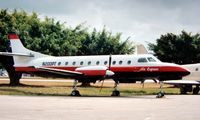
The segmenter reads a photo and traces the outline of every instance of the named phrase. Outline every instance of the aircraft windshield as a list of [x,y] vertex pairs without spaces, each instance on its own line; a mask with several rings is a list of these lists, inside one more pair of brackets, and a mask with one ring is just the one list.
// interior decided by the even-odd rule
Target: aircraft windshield
[[147,58],[149,62],[157,62],[154,58],[150,57]]
[[139,57],[138,62],[142,63],[140,62],[148,62],[146,58],[140,58]]

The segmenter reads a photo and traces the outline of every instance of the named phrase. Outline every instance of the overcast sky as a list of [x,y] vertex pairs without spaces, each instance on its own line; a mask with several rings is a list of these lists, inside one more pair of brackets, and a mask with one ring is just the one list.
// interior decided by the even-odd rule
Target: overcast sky
[[121,32],[123,35],[123,39],[127,38],[130,36],[132,40],[141,43],[151,42],[155,42],[157,38],[159,38],[161,34],[171,33],[178,34],[183,30],[196,34],[196,33],[200,32],[200,0],[1,0],[0,4],[0,8],[15,9],[21,9],[31,13],[33,11],[37,12],[42,16],[52,17],[59,21],[64,22],[73,27],[81,23],[86,22],[86,26],[88,26],[92,29],[97,27],[97,30],[101,30],[104,26],[113,33]]

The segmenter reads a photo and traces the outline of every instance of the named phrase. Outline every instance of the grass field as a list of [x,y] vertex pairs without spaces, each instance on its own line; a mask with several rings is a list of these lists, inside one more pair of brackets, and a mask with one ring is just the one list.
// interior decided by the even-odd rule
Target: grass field
[[[38,80],[32,81],[27,80],[20,82],[24,85],[16,87],[12,87],[8,85],[9,81],[7,80],[0,80],[0,95],[26,95],[30,96],[34,95],[49,96],[68,96],[71,94],[72,88],[72,82],[57,82],[56,80],[51,82],[46,82],[36,81]],[[145,95],[154,95],[158,93],[159,91],[159,84],[153,83],[145,83],[144,87],[143,89],[142,84],[138,83],[134,83],[136,84],[120,84],[119,89],[121,93],[121,96],[126,96]],[[91,84],[91,87],[77,87],[80,92],[82,96],[110,96],[113,90],[114,82],[110,81],[106,82],[105,81],[101,91],[101,85],[102,83]],[[164,90],[166,94],[179,94],[179,89],[169,85],[164,85]]]

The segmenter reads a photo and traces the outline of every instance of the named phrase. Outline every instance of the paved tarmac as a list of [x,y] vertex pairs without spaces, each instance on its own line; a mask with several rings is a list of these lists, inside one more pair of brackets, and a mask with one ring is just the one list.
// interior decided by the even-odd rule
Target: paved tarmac
[[200,120],[200,95],[168,95],[164,98],[158,99],[153,96],[144,96],[122,97],[62,97],[49,97],[27,96],[0,96],[0,120],[43,120],[47,119],[50,120]]

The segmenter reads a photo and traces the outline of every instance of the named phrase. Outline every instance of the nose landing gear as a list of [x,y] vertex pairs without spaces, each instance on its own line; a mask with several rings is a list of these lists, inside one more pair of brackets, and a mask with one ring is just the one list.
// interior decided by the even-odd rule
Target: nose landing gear
[[160,81],[160,91],[157,95],[156,98],[163,98],[165,94],[163,90],[163,81]]

